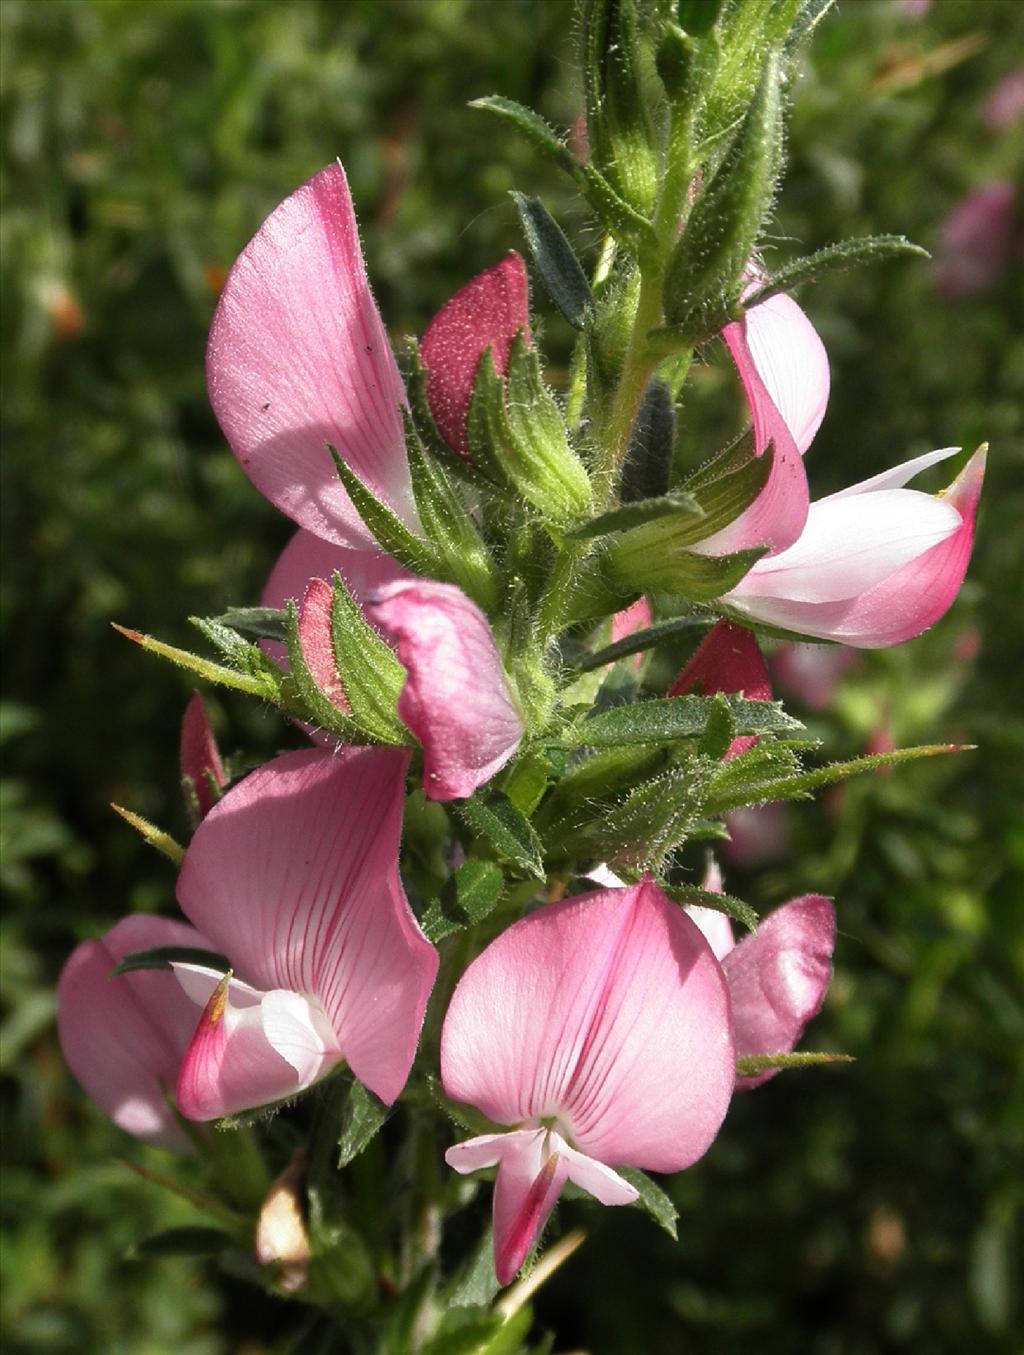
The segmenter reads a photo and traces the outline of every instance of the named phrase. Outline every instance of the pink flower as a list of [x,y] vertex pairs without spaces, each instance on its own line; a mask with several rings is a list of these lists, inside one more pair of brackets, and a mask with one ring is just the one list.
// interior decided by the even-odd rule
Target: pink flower
[[515,752],[525,731],[486,618],[471,600],[456,586],[423,580],[395,581],[378,591],[368,609],[371,618],[395,643],[398,657],[409,673],[398,702],[398,714],[422,745],[424,754],[423,789],[428,798],[442,800],[468,796],[504,766]]
[[174,964],[183,991],[203,1010],[177,1076],[178,1108],[190,1119],[207,1120],[293,1096],[344,1061],[368,1088],[389,1104],[399,1095],[408,1075],[439,957],[417,926],[398,878],[398,855],[407,753],[390,749],[349,749],[333,754],[315,750],[280,755],[230,789],[200,824],[186,853],[177,887],[181,909],[233,964],[228,975],[196,965]]
[[730,838],[721,844],[723,856],[736,865],[749,868],[777,859],[785,853],[790,829],[790,807],[775,801],[763,805],[746,806],[733,810],[724,817]]
[[768,543],[774,552],[785,550],[798,538],[807,516],[809,497],[803,458],[825,414],[830,386],[828,359],[823,344],[805,313],[790,297],[777,293],[747,311],[741,320],[728,325],[721,331],[742,383],[752,417],[755,454],[762,455],[770,443],[775,451],[769,480],[753,503],[731,524],[691,548],[700,552],[717,556]]
[[[749,630],[721,619],[706,635],[668,691],[668,696],[680,696],[693,692],[707,696],[719,693],[736,693],[749,700],[771,700],[772,695],[769,674],[756,640]],[[738,737],[732,741],[722,760],[729,761],[757,743],[758,735]]]
[[648,880],[627,889],[600,890],[541,907],[503,932],[467,969],[455,991],[441,1031],[441,1076],[446,1095],[474,1106],[509,1132],[484,1135],[449,1148],[445,1160],[460,1173],[498,1165],[494,1199],[495,1268],[500,1284],[508,1284],[526,1259],[567,1179],[610,1206],[635,1201],[637,1191],[613,1169],[628,1165],[669,1173],[689,1167],[709,1149],[727,1109],[736,1073],[727,993],[720,966],[695,925]]
[[1015,204],[1015,188],[1008,181],[995,181],[982,186],[960,199],[942,225],[935,263],[936,286],[941,294],[951,299],[961,299],[989,289],[998,281],[1009,261]]
[[1017,68],[1002,78],[985,101],[982,112],[983,121],[988,130],[994,133],[1006,132],[1024,117],[1024,68]]
[[956,449],[944,449],[915,459],[812,504],[803,533],[790,549],[760,561],[722,601],[745,616],[795,632],[838,641],[856,648],[880,648],[900,643],[921,633],[949,609],[961,585],[971,553],[976,508],[984,472],[985,450],[977,452],[953,484],[936,496],[902,488],[918,472],[956,453]]
[[480,273],[458,291],[434,316],[423,336],[420,355],[426,372],[426,396],[437,427],[450,446],[463,455],[468,455],[466,421],[480,359],[489,347],[499,375],[506,375],[511,345],[520,330],[529,342],[528,277],[521,257],[513,251],[497,264]]
[[165,918],[140,915],[121,919],[102,938],[80,942],[64,965],[58,984],[57,1007],[58,1034],[65,1060],[82,1087],[122,1130],[146,1141],[180,1151],[190,1146],[168,1103],[167,1094],[174,1087],[180,1062],[195,1027],[196,1009],[169,971],[141,970],[114,977],[111,971],[129,953],[167,946],[209,948],[209,943],[189,925]]
[[828,707],[844,675],[857,661],[855,653],[846,646],[784,642],[772,655],[772,669],[781,686],[795,695],[811,710],[823,710]]
[[[792,1051],[808,1021],[820,1011],[831,976],[831,961],[835,935],[835,914],[831,901],[821,895],[804,895],[781,906],[761,921],[756,932],[735,943],[729,918],[717,910],[694,906],[686,910],[705,936],[722,965],[730,994],[737,1058]],[[776,1069],[755,1076],[738,1078],[736,1090],[752,1089],[775,1075]],[[715,866],[705,881],[705,888],[721,893],[721,878]]]
[[182,779],[192,785],[200,817],[206,814],[219,797],[218,791],[226,784],[226,776],[218,749],[201,696],[196,692],[188,703],[182,723],[180,738],[180,763]]

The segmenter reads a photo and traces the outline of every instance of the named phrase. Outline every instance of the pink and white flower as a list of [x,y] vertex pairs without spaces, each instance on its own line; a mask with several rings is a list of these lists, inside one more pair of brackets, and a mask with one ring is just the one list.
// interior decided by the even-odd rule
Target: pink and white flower
[[450,1148],[445,1160],[460,1173],[498,1165],[494,1202],[495,1267],[499,1283],[508,1284],[522,1265],[568,1179],[608,1205],[632,1203],[638,1193],[614,1168],[629,1165],[664,1172],[680,1171],[698,1160],[713,1142],[727,1109],[735,1078],[734,1045],[726,987],[721,968],[699,930],[649,879],[627,889],[604,889],[544,906],[508,928],[469,966],[455,990],[441,1033],[441,1076],[446,1095],[474,1106],[508,1131],[478,1137]]

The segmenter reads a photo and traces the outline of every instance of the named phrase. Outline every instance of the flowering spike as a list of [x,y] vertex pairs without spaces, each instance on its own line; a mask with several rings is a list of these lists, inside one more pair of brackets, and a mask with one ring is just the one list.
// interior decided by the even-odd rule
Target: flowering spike
[[451,447],[463,455],[468,455],[466,420],[477,370],[482,356],[490,348],[498,375],[505,376],[512,342],[519,331],[530,341],[528,276],[521,257],[512,250],[505,259],[476,276],[445,303],[428,325],[420,347],[420,356],[427,373],[426,390],[428,403],[439,431]]

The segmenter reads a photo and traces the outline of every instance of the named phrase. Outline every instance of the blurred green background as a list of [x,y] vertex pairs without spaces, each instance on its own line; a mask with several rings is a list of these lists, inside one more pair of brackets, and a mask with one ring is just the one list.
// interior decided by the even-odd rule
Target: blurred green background
[[[3,0],[3,69],[3,888],[3,1328],[9,1355],[43,1352],[220,1355],[279,1351],[290,1319],[239,1282],[197,1262],[130,1259],[137,1238],[194,1214],[126,1164],[161,1170],[161,1155],[125,1139],[86,1101],[63,1068],[53,1031],[53,982],[69,949],[128,910],[172,907],[173,873],[108,811],[112,799],[182,832],[175,743],[188,682],[115,636],[111,619],[189,644],[188,616],[254,600],[289,528],[247,483],[223,442],[204,397],[202,347],[223,271],[273,205],[335,154],[348,168],[377,297],[392,334],[417,330],[465,279],[519,243],[508,188],[541,194],[583,250],[595,245],[591,223],[549,168],[465,100],[498,91],[570,125],[579,107],[568,0]],[[853,1068],[788,1075],[737,1101],[712,1152],[671,1186],[682,1213],[677,1247],[637,1213],[564,1205],[559,1222],[590,1227],[592,1240],[539,1296],[538,1322],[558,1331],[557,1351],[851,1353],[1021,1349],[1021,1200],[1024,1178],[1024,869],[1021,593],[1024,578],[1024,291],[1020,247],[984,289],[952,301],[938,291],[934,264],[906,262],[835,278],[802,295],[831,352],[833,401],[808,463],[820,494],[935,446],[993,444],[975,559],[960,600],[936,632],[896,651],[862,656],[829,711],[807,717],[832,754],[857,752],[881,729],[901,743],[958,739],[978,751],[854,783],[776,824],[770,861],[728,869],[728,887],[766,906],[813,887],[836,895],[841,930],[833,991],[806,1044],[849,1050]],[[1024,58],[1024,8],[1014,0],[937,0],[923,15],[898,0],[848,0],[820,28],[794,82],[789,175],[772,228],[780,259],[849,234],[899,230],[933,250],[954,204],[985,182],[1024,180],[1024,122],[993,129],[985,101]],[[684,399],[686,446],[709,452],[735,427],[740,410],[722,354],[709,351]],[[250,704],[211,700],[224,748],[264,757],[293,736]],[[536,288],[556,376],[567,341]]]

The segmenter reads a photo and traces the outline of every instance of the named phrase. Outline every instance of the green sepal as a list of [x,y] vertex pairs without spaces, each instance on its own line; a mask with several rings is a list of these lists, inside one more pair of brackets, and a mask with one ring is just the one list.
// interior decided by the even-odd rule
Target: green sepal
[[808,281],[815,281],[828,273],[848,270],[862,265],[906,257],[930,258],[930,252],[901,235],[887,234],[849,239],[826,246],[811,254],[782,265],[761,282],[753,292],[736,302],[736,309],[748,310],[777,293],[792,290]]
[[565,742],[572,745],[602,748],[703,737],[713,712],[720,710],[719,697],[727,704],[735,724],[735,735],[757,735],[787,733],[804,728],[802,724],[783,710],[781,703],[746,699],[733,695],[718,694],[714,697],[690,695],[651,699],[603,711],[577,724],[563,736]]
[[659,497],[629,502],[571,528],[564,533],[565,538],[571,540],[585,540],[624,533],[636,528],[666,517],[688,517],[701,518],[703,514],[699,504],[693,496],[681,491],[672,491]]
[[[694,885],[679,885],[658,881],[659,887],[669,898],[685,907],[697,906],[720,912],[744,926],[750,932],[756,931],[759,919],[757,911],[744,901],[731,895],[707,890]],[[690,836],[698,836],[695,832]]]
[[782,114],[779,65],[776,57],[769,57],[762,72],[760,83],[740,129],[716,175],[697,197],[685,230],[674,248],[666,272],[662,298],[665,317],[689,341],[697,341],[711,331],[724,303],[735,294],[770,209],[781,164]]
[[337,1145],[338,1149],[337,1168],[344,1168],[366,1148],[382,1127],[391,1112],[391,1108],[383,1103],[357,1079],[353,1079],[343,1110]]
[[594,300],[588,280],[576,255],[565,235],[540,199],[528,197],[516,191],[511,191],[525,239],[533,261],[551,299],[566,320],[576,329],[583,330],[594,309]]
[[504,878],[500,867],[495,862],[470,859],[463,863],[445,883],[438,897],[426,909],[421,920],[421,927],[428,939],[435,943],[455,932],[483,920],[496,906],[504,891]]
[[508,1132],[508,1126],[490,1120],[474,1106],[467,1103],[453,1101],[446,1097],[440,1079],[432,1074],[427,1074],[424,1081],[431,1100],[455,1126],[475,1136],[499,1132]]
[[658,592],[673,594],[693,602],[710,602],[732,590],[764,555],[767,547],[752,548],[721,556],[704,555],[680,548],[672,548],[675,532],[687,533],[688,525],[666,517],[617,540],[608,547],[606,555],[610,577],[622,587],[645,593]]
[[489,842],[499,858],[514,866],[525,875],[541,880],[545,878],[542,844],[532,824],[503,792],[482,790],[465,800],[452,802],[454,811],[473,833]]
[[317,727],[348,743],[367,743],[368,731],[338,708],[318,687],[305,660],[298,634],[298,612],[294,599],[287,602],[286,642],[289,664],[289,679],[303,710],[304,717]]
[[255,644],[241,636],[233,627],[211,618],[190,617],[189,622],[200,631],[229,663],[240,672],[266,684],[272,689],[280,682],[281,674],[276,664]]
[[222,1229],[199,1225],[184,1225],[164,1229],[139,1241],[129,1250],[128,1259],[137,1260],[165,1257],[207,1257],[217,1255],[238,1244],[237,1239]]
[[693,496],[704,512],[701,521],[689,527],[684,522],[665,545],[681,547],[698,543],[732,523],[757,499],[770,477],[775,455],[774,443],[769,442],[762,455],[754,455],[752,437],[741,439],[738,451],[731,451],[727,459],[716,459],[685,482],[683,488]]
[[116,623],[111,623],[114,629],[142,648],[210,682],[252,695],[290,709],[288,698],[283,689],[284,675],[272,665],[266,671],[256,675],[217,663]]
[[286,614],[283,609],[264,607],[243,607],[230,609],[214,619],[219,623],[241,633],[275,641],[283,642],[285,635]]
[[517,756],[503,776],[500,789],[528,819],[543,797],[548,785],[556,776],[555,765],[549,749],[538,747]]
[[413,572],[435,578],[441,575],[440,563],[435,553],[425,541],[413,534],[405,524],[367,488],[344,462],[334,447],[328,444],[340,479],[367,529],[382,548]]
[[629,439],[621,473],[620,500],[623,504],[660,497],[669,491],[674,450],[676,419],[672,393],[664,381],[652,378],[645,388]]
[[934,756],[970,750],[970,745],[922,745],[881,754],[865,756],[807,771],[779,776],[767,776],[755,784],[748,784],[739,789],[723,787],[721,781],[710,789],[707,806],[708,813],[718,815],[727,813],[746,804],[778,800],[809,798],[811,792],[824,786],[839,783],[862,773]]
[[192,964],[214,969],[226,974],[232,969],[228,958],[220,953],[197,947],[179,946],[159,946],[126,954],[110,972],[112,976],[143,970],[170,970],[173,963]]
[[678,1240],[677,1224],[678,1212],[669,1196],[644,1172],[638,1168],[630,1167],[617,1167],[615,1172],[638,1191],[638,1199],[634,1202],[635,1206],[643,1210],[674,1240]]
[[355,723],[383,742],[398,744],[410,742],[409,736],[396,714],[397,701],[406,678],[405,670],[390,647],[369,623],[340,573],[335,572],[332,579],[331,640],[335,662]]
[[698,743],[698,751],[704,755],[719,762],[725,755],[736,736],[736,724],[732,709],[724,694],[720,692],[710,696],[711,707],[709,711],[706,725]]
[[816,1052],[802,1052],[778,1053],[741,1057],[737,1059],[737,1077],[753,1077],[767,1071],[852,1063],[856,1061],[854,1056],[840,1053]]

